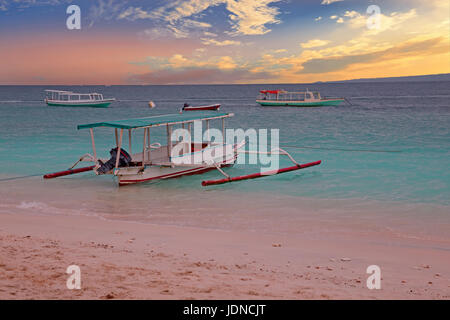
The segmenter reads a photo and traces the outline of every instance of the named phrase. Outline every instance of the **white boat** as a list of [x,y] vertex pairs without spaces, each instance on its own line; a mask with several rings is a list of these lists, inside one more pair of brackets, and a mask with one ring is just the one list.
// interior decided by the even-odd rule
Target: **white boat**
[[[261,177],[301,169],[320,164],[320,161],[304,164],[298,164],[286,151],[279,149],[270,153],[276,153],[282,155],[286,155],[294,162],[295,166],[263,173],[258,173],[236,177],[231,177],[220,168],[233,165],[245,144],[245,138],[239,142],[231,144],[225,143],[226,139],[212,142],[208,138],[204,141],[192,142],[191,137],[191,131],[194,121],[202,121],[206,122],[207,133],[212,120],[221,120],[222,132],[225,132],[225,119],[233,116],[233,113],[220,113],[209,111],[154,116],[143,118],[101,122],[79,125],[78,129],[90,129],[93,154],[84,154],[70,169],[45,175],[44,178],[48,179],[88,171],[94,171],[97,175],[110,174],[116,177],[120,186],[202,173],[216,169],[226,177],[222,179],[201,182],[205,186]],[[115,133],[116,147],[110,150],[111,159],[98,159],[94,137],[94,128],[100,127],[113,128]],[[150,129],[154,130],[158,127],[165,127],[167,135],[167,144],[151,143]],[[132,130],[141,130],[142,152],[132,153]],[[175,127],[180,125],[189,138],[173,141],[172,133]],[[83,161],[93,162],[94,164],[85,168],[73,169],[77,164]],[[128,152],[124,150],[123,137],[124,131],[128,131]]]
[[57,106],[80,107],[107,107],[116,100],[113,98],[108,99],[104,99],[102,94],[98,93],[75,93],[70,91],[52,90],[45,90],[46,95],[45,102],[50,106]]
[[319,92],[312,92],[308,90],[304,92],[290,92],[283,90],[261,90],[260,94],[257,98],[256,102],[262,106],[285,106],[306,107],[329,106],[337,106],[346,99],[343,98],[322,98]]

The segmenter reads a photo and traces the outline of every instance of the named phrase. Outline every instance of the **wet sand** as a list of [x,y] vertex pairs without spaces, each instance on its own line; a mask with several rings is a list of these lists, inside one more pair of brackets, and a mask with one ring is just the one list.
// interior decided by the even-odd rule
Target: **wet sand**
[[[166,226],[110,220],[81,216],[53,216],[0,213],[0,299],[450,299],[450,240],[430,240],[399,237],[392,234],[355,232],[349,233],[327,233],[322,237],[312,237],[301,234],[263,234],[254,232],[228,231],[186,227]],[[66,286],[68,276],[65,269],[70,265],[78,265],[81,270],[81,290],[69,290]],[[368,265],[378,265],[381,269],[381,290],[369,290],[366,285]]]

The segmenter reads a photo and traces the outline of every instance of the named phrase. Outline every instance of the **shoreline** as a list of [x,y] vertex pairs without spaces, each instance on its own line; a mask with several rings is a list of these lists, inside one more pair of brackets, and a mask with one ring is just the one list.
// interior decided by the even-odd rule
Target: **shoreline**
[[449,241],[450,219],[447,213],[449,206],[431,203],[410,203],[399,201],[383,201],[374,199],[354,198],[330,198],[326,199],[311,197],[255,192],[243,193],[228,189],[208,190],[200,192],[182,186],[186,181],[171,181],[172,185],[140,185],[138,189],[130,187],[119,189],[90,180],[83,184],[79,183],[78,178],[69,178],[56,181],[21,181],[9,185],[0,191],[0,213],[8,213],[55,216],[93,217],[115,221],[134,221],[138,223],[230,231],[269,233],[274,234],[295,234],[300,233],[321,236],[325,233],[352,233],[361,230],[375,234],[382,232],[395,234],[399,237]]
[[[430,240],[397,237],[393,234],[356,232],[346,234],[329,232],[313,237],[303,234],[263,234],[256,232],[231,231],[130,222],[82,216],[53,216],[0,213],[0,271],[0,299],[450,299],[450,245],[448,240]],[[82,277],[82,290],[68,290],[66,268],[71,264],[80,265]],[[366,288],[367,266],[376,264],[381,268],[381,290],[370,290]]]

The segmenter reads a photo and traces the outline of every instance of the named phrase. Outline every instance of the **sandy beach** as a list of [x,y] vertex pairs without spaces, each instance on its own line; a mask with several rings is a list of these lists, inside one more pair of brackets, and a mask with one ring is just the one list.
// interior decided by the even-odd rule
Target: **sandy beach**
[[[448,241],[428,240],[362,233],[329,235],[322,240],[300,234],[276,235],[182,227],[107,220],[93,217],[73,216],[52,216],[2,213],[0,219],[0,299],[450,299],[450,255]],[[367,276],[366,269],[369,265],[378,265],[381,269],[381,290],[369,290],[366,285]],[[81,290],[69,290],[66,286],[68,276],[65,269],[70,265],[79,265],[81,272]]]

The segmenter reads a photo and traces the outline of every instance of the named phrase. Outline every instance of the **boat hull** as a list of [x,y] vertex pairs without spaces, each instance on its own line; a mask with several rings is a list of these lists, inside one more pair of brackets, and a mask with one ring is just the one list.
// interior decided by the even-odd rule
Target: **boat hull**
[[[151,165],[132,167],[121,167],[114,173],[117,177],[119,186],[165,179],[175,178],[188,175],[200,174],[218,168],[215,166],[222,167],[226,167],[234,165],[238,156],[238,150],[245,145],[245,140],[238,144],[232,145],[219,145],[205,148],[200,151],[194,152],[172,157],[171,165]],[[214,165],[207,163],[214,163]]]
[[302,107],[309,107],[332,106],[337,106],[345,100],[343,99],[329,99],[331,100],[309,101],[290,101],[284,100],[286,101],[278,100],[256,100],[256,102],[262,106],[279,106]]
[[95,102],[94,101],[84,102],[80,102],[72,101],[74,102],[68,101],[55,101],[47,100],[46,102],[48,106],[52,106],[71,107],[87,107],[104,108],[108,107],[113,101],[116,101],[113,99],[109,99],[107,100],[103,100]]
[[149,182],[160,180],[175,178],[191,175],[199,174],[207,172],[211,170],[215,169],[215,167],[201,167],[185,168],[177,167],[173,168],[169,167],[164,167],[152,166],[147,168],[140,174],[125,176],[118,176],[118,182],[119,186],[123,186],[140,183]]
[[205,106],[192,106],[186,107],[182,110],[185,111],[197,111],[214,110],[219,110],[219,109],[221,105],[219,104],[215,105]]

